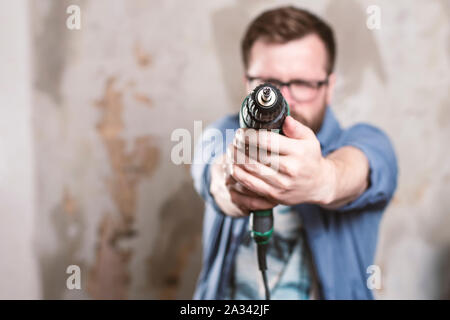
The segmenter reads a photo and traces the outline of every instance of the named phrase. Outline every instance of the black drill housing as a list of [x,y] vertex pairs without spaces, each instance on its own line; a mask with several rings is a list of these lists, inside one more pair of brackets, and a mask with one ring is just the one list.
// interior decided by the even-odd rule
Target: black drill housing
[[[284,121],[287,115],[289,115],[289,107],[278,88],[269,83],[265,83],[256,87],[244,100],[241,108],[240,117],[240,126],[244,128],[275,130],[281,130]],[[268,87],[271,88],[275,94],[275,101],[268,106],[261,103],[261,99],[257,98],[261,95],[261,91]]]

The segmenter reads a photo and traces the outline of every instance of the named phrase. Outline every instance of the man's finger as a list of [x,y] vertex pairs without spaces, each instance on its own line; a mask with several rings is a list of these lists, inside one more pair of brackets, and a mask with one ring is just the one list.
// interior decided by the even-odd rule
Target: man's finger
[[233,190],[244,195],[255,197],[259,197],[259,195],[246,188],[246,187],[241,184],[237,182],[235,182],[235,183],[227,185],[228,189]]
[[[280,173],[286,176],[292,176],[292,162],[291,157],[277,154],[271,154],[261,155],[265,153],[263,153],[258,155],[258,159],[253,158],[251,153],[246,157],[245,150],[236,148],[234,145],[231,149],[230,147],[227,154],[227,161],[229,168],[229,173],[232,174],[232,170],[234,164],[241,165],[245,169],[250,172],[260,172],[261,177],[265,176],[268,177],[273,176],[273,173]],[[257,171],[251,170],[255,167],[254,164],[259,164],[262,166],[268,167],[270,170],[263,167],[256,166],[255,170],[258,169],[261,171]]]
[[291,116],[287,116],[284,122],[283,127],[283,133],[288,137],[292,139],[308,139],[315,138],[314,132],[311,129],[300,122],[296,120]]
[[264,210],[273,208],[275,205],[272,203],[261,197],[252,197],[244,195],[233,190],[230,190],[230,194],[232,202],[243,211],[247,213],[249,211]]
[[269,151],[272,153],[285,154],[291,153],[294,146],[293,141],[286,137],[274,132],[262,129],[258,130],[252,129],[241,129],[237,131],[233,144],[239,148],[247,148],[247,150],[250,154],[259,152],[258,148]]
[[288,127],[292,135],[297,138],[292,138],[287,136],[281,135],[275,132],[259,129],[261,130],[248,129],[237,132],[233,141],[233,145],[243,150],[253,158],[257,155],[260,156],[275,154],[284,155],[289,155],[296,152],[301,145],[301,140],[306,140],[315,139],[314,133],[307,127],[297,122],[298,125],[303,126],[295,135],[292,128]]
[[244,185],[248,189],[263,197],[273,198],[275,191],[274,187],[259,178],[254,176],[247,172],[243,169],[236,165],[233,165],[233,176],[236,181]]
[[279,163],[275,163],[275,161],[279,161],[281,156],[277,155],[273,155],[269,156],[269,162],[266,164],[251,159],[241,152],[243,151],[236,148],[233,152],[237,155],[236,159],[242,159],[243,161],[234,163],[249,173],[273,186],[279,188],[287,188],[287,183],[288,177],[280,171]]

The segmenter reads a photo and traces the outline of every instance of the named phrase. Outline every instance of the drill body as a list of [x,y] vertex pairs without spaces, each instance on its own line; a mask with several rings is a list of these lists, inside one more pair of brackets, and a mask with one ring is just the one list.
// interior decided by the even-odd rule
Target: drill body
[[[282,127],[285,119],[289,114],[289,106],[279,90],[270,83],[265,83],[256,87],[244,100],[239,113],[240,127],[242,128],[263,129],[275,131],[282,134]],[[258,247],[266,245],[270,239],[273,232],[273,209],[265,210],[252,212],[251,217],[251,234]],[[263,258],[258,253],[258,257],[260,268],[266,269],[265,262],[265,253]]]

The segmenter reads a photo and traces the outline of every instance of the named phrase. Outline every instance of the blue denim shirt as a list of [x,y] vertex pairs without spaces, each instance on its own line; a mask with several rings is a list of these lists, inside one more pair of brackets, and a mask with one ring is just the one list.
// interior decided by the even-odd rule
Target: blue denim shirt
[[[394,150],[387,136],[380,130],[368,124],[357,124],[347,129],[341,128],[330,107],[327,108],[322,126],[317,135],[324,156],[343,146],[354,146],[363,151],[369,160],[370,170],[370,183],[365,192],[353,201],[335,210],[328,210],[316,205],[308,204],[299,204],[293,207],[301,216],[305,230],[307,245],[310,251],[314,269],[319,285],[319,299],[373,299],[373,294],[367,286],[367,268],[373,264],[377,242],[379,225],[382,214],[392,197],[397,185],[397,162]],[[194,299],[224,299],[224,290],[229,282],[230,271],[233,264],[238,246],[246,229],[249,218],[233,218],[225,215],[217,205],[209,191],[210,181],[210,165],[214,158],[226,152],[226,146],[232,142],[233,135],[226,134],[225,129],[239,129],[238,114],[222,118],[211,125],[205,131],[212,128],[219,129],[227,143],[220,143],[217,135],[204,134],[197,145],[191,172],[196,190],[205,199],[205,208],[202,239],[203,247],[203,256],[202,267],[197,283]]]

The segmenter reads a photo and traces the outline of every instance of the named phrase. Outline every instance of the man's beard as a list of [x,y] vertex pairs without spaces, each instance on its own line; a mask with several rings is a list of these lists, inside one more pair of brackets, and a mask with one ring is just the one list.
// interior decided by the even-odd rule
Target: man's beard
[[326,111],[326,99],[324,99],[323,103],[319,112],[314,118],[309,121],[304,117],[300,114],[295,114],[295,119],[304,125],[308,126],[312,131],[316,134],[320,131],[324,118]]

